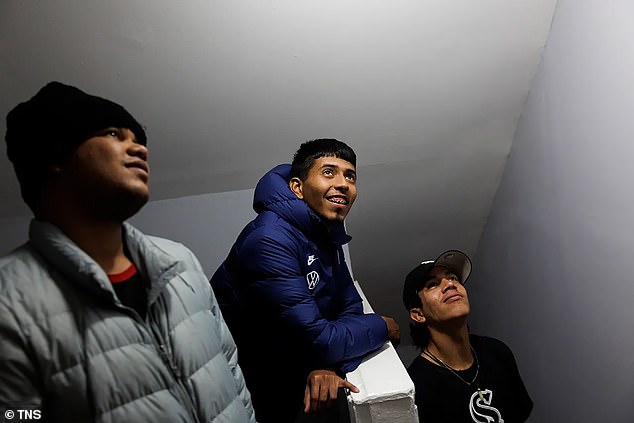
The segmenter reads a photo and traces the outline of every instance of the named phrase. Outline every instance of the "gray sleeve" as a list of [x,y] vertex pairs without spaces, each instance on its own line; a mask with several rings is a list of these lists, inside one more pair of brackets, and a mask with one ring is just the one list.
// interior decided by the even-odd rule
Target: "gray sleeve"
[[42,396],[37,376],[37,369],[28,352],[28,340],[23,331],[28,323],[19,321],[14,308],[3,300],[0,304],[0,411],[4,414],[4,410],[28,409],[41,408],[42,402]]

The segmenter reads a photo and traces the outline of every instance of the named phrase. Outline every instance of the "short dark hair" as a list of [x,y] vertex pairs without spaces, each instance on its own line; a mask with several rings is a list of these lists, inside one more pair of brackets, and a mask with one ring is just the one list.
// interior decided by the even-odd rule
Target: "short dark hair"
[[[429,265],[419,265],[407,275],[403,295],[403,299],[406,309],[410,310],[414,308],[422,308],[422,302],[417,292],[422,288],[426,280],[428,273],[433,266],[433,262]],[[426,323],[413,321],[409,321],[410,336],[415,346],[422,350],[427,346],[430,337],[430,333]]]
[[426,347],[429,342],[430,337],[430,333],[426,323],[416,322],[410,321],[409,323],[410,335],[415,345],[422,350]]
[[328,139],[324,138],[308,141],[303,143],[294,155],[292,163],[291,177],[299,177],[302,181],[306,180],[309,171],[315,160],[321,157],[335,157],[349,162],[356,167],[356,155],[352,148],[343,142],[336,139]]

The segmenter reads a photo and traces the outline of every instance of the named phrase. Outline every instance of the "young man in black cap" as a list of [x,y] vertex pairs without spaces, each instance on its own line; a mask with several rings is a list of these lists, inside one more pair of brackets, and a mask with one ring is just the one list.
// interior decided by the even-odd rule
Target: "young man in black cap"
[[403,292],[403,301],[412,321],[410,325],[412,337],[423,352],[411,363],[408,371],[415,385],[416,394],[415,399],[421,422],[429,423],[450,422],[502,422],[509,423],[524,422],[530,414],[533,404],[520,376],[513,354],[507,346],[497,339],[469,334],[467,320],[470,309],[467,293],[464,286],[471,271],[471,261],[467,255],[457,250],[443,252],[436,260],[422,262],[406,276]]
[[190,251],[178,243],[145,235],[124,221],[138,211],[148,200],[149,171],[145,130],[123,107],[106,99],[90,95],[74,87],[52,81],[32,98],[16,107],[7,115],[7,153],[15,168],[23,198],[36,217],[30,224],[29,241],[0,260],[0,407],[6,416],[21,416],[21,410],[29,409],[47,421],[88,422],[255,422],[254,412],[237,359],[236,349],[201,266]]

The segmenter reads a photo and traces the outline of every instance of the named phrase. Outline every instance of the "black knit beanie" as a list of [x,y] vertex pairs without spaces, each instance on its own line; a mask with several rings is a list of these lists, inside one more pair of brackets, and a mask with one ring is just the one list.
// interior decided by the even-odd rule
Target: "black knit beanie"
[[88,94],[75,87],[56,82],[50,82],[28,101],[18,104],[6,117],[7,129],[5,138],[7,145],[7,154],[14,167],[20,186],[23,200],[33,209],[43,182],[48,174],[50,166],[61,163],[75,148],[101,130],[110,127],[130,129],[135,135],[138,143],[146,145],[146,135],[143,128],[130,113],[121,106],[109,100]]

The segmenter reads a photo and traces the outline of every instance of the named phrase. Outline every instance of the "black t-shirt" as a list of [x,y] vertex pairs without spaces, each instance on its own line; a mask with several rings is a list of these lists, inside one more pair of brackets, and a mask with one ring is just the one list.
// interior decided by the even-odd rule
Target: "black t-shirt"
[[[469,423],[473,422],[492,423],[500,422],[509,423],[520,423],[527,419],[533,407],[533,403],[524,385],[512,352],[503,342],[493,338],[470,335],[470,341],[478,357],[479,367],[477,382],[469,386],[447,369],[432,363],[419,355],[411,364],[408,371],[414,383],[416,392],[415,398],[420,421],[426,423]],[[472,381],[476,371],[475,363],[470,369],[456,372],[466,381]],[[478,386],[483,397],[478,394]]]
[[144,279],[132,263],[128,269],[121,273],[113,275],[108,275],[114,290],[121,303],[126,306],[134,309],[140,315],[142,319],[145,319],[147,311],[147,295],[146,284]]

